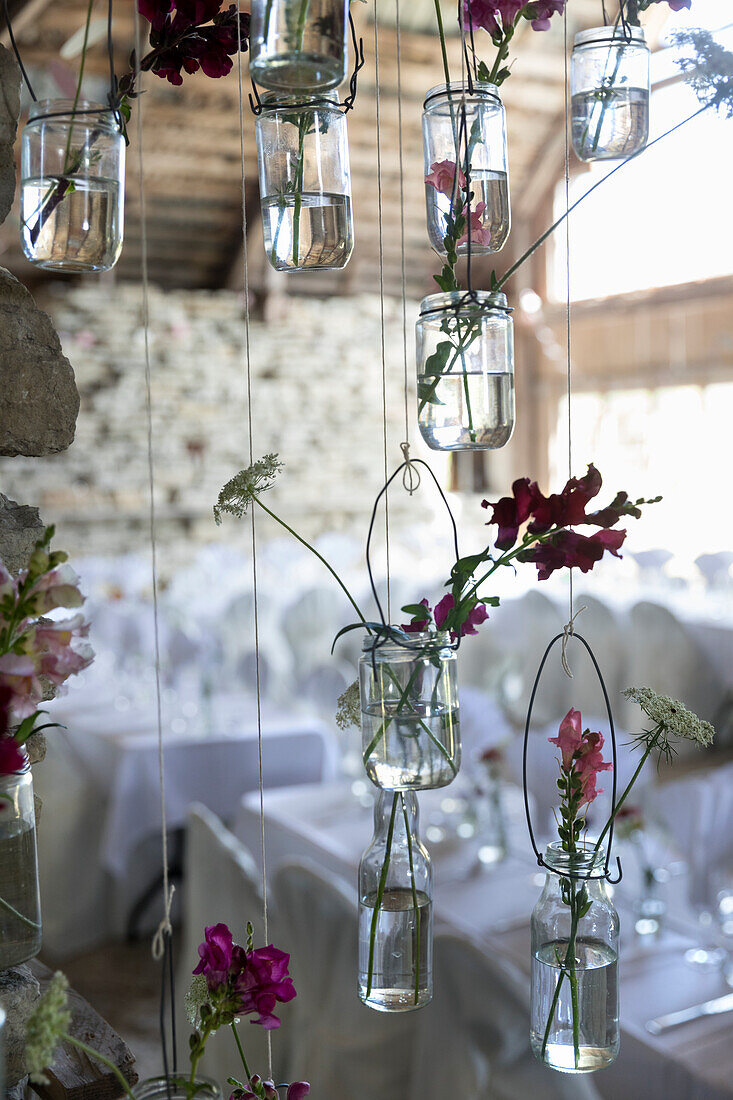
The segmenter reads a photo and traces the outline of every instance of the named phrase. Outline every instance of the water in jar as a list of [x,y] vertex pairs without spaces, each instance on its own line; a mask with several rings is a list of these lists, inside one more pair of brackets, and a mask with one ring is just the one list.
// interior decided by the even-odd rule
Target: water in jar
[[648,138],[649,114],[649,94],[647,89],[625,86],[615,87],[602,87],[572,96],[572,142],[574,150],[581,160],[616,159],[627,157],[645,146]]
[[34,826],[23,820],[15,820],[0,835],[0,970],[23,962],[37,954],[41,944],[41,935],[36,854],[36,835]]
[[[483,170],[476,170],[471,172],[471,209],[474,214],[482,202],[484,207],[481,217],[482,239],[478,239],[472,229],[471,237],[471,254],[485,254],[498,252],[507,240],[510,228],[510,207],[508,178],[506,172]],[[448,216],[462,211],[465,204],[465,193],[460,189],[452,207],[452,197],[437,191],[433,186],[426,184],[426,193],[429,235],[433,247],[439,254],[446,254],[443,240],[446,235]],[[467,240],[457,248],[458,255],[465,255],[469,249]],[[488,231],[488,239],[483,235]]]
[[58,180],[53,178],[26,178],[21,185],[22,238],[25,255],[37,265],[60,272],[88,272],[108,270],[117,262],[122,249],[122,208],[119,181],[114,178],[71,178],[71,188],[61,196]]
[[480,370],[458,370],[454,367],[438,377],[425,375],[417,377],[421,395],[429,391],[429,398],[421,398],[419,405],[419,424],[421,435],[430,448],[441,450],[497,449],[505,445],[513,433],[515,417],[514,374],[510,372],[491,373]]
[[278,270],[314,270],[343,268],[350,258],[353,248],[351,201],[348,195],[322,192],[305,192],[265,197],[262,204],[265,249],[272,265]]
[[579,1055],[576,1063],[574,1044],[571,986],[567,974],[563,980],[543,1053],[548,1020],[561,970],[559,960],[564,962],[568,947],[568,940],[560,940],[542,945],[534,954],[532,961],[532,1005],[531,1046],[536,1057],[558,1070],[568,1072],[588,1072],[603,1068],[615,1060],[619,1043],[618,1012],[618,973],[617,954],[603,942],[578,940],[575,946],[579,1032]]
[[385,700],[362,707],[362,737],[364,766],[370,779],[379,787],[389,790],[432,789],[448,785],[456,777],[460,764],[458,707],[435,701],[408,700],[403,702]]
[[417,891],[417,912],[415,908],[415,897],[410,889],[392,889],[384,892],[375,923],[374,918],[377,896],[374,892],[361,901],[359,912],[359,996],[368,1006],[381,1011],[409,1011],[428,1003],[432,996],[432,902],[424,892]]

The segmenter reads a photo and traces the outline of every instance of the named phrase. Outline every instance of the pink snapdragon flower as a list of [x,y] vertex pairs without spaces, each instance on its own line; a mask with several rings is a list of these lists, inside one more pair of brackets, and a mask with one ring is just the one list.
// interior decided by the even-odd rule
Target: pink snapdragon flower
[[565,0],[535,0],[535,2],[529,5],[527,17],[531,18],[531,26],[536,31],[546,31],[550,29],[551,25],[551,16],[554,14],[563,14],[565,5]]
[[[432,164],[430,173],[425,178],[425,183],[435,188],[436,191],[449,197],[453,196],[456,173],[456,162],[447,159]],[[461,189],[465,189],[466,181],[463,172],[459,169],[458,176],[458,182]]]
[[78,674],[90,665],[94,658],[94,652],[90,646],[81,641],[89,633],[89,625],[80,614],[70,619],[56,622],[42,622],[33,629],[25,644],[29,654],[36,657],[40,672],[57,685],[61,685],[72,675]]
[[29,605],[30,612],[37,615],[42,615],[58,608],[74,608],[82,606],[84,599],[78,587],[79,578],[72,568],[67,564],[63,564],[41,576],[31,590]]
[[30,656],[11,653],[0,656],[0,688],[8,688],[12,693],[12,701],[10,709],[14,720],[21,720],[35,713],[43,695],[43,688],[38,679],[36,663]]
[[548,739],[550,743],[555,745],[562,751],[562,765],[565,770],[569,770],[573,759],[582,742],[582,721],[580,711],[571,708],[561,723],[557,737],[552,737]]
[[[241,965],[241,955],[235,955],[235,948],[232,934],[227,925],[220,923],[205,928],[205,940],[198,948],[200,960],[193,974],[204,974],[209,990],[213,992],[220,989],[227,984],[233,964]],[[237,950],[243,954],[242,949]]]
[[589,805],[604,790],[596,788],[597,777],[600,772],[612,770],[613,765],[603,761],[602,754],[604,739],[601,733],[582,729],[582,718],[579,711],[571,708],[561,723],[557,737],[548,738],[549,742],[560,748],[562,756],[562,769],[568,775],[577,775],[581,782],[581,798],[577,808]]
[[[484,202],[479,202],[470,212],[469,224],[470,228],[470,242],[472,246],[483,247],[490,247],[492,243],[491,226],[483,224],[483,217],[488,205]],[[466,231],[458,242],[458,246],[468,245],[469,239],[468,225]],[[463,211],[464,217],[468,217],[469,209],[467,205]]]
[[[272,1080],[264,1081],[257,1075],[253,1075],[251,1082],[252,1088],[258,1091],[235,1089],[230,1095],[229,1100],[279,1100],[279,1094]],[[286,1100],[302,1100],[310,1091],[310,1085],[306,1082],[294,1082],[288,1086]]]

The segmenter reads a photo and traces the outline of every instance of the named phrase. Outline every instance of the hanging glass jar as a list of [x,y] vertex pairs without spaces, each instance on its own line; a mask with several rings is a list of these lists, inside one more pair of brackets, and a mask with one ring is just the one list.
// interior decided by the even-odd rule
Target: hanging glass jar
[[627,25],[626,29],[609,26],[582,31],[576,35],[571,61],[572,142],[575,153],[582,162],[625,158],[644,148],[648,140],[650,85],[650,53],[642,28]]
[[218,1085],[213,1081],[198,1075],[192,1085],[188,1077],[169,1075],[148,1079],[135,1086],[134,1093],[136,1100],[223,1100],[222,1092]]
[[[438,254],[446,255],[444,239],[458,214],[466,218],[465,232],[458,238],[457,251],[459,256],[468,253],[469,229],[472,256],[498,252],[506,241],[510,228],[510,212],[505,111],[496,85],[475,81],[473,92],[464,94],[460,82],[431,89],[425,100],[423,116],[423,139],[428,232],[431,244]],[[471,218],[468,225],[468,201],[469,193]],[[456,163],[460,169],[456,179]]]
[[21,153],[21,222],[23,251],[30,262],[42,268],[63,273],[88,273],[108,270],[114,266],[121,253],[124,229],[124,191],[125,143],[114,113],[96,104],[80,100],[75,109],[72,100],[42,100],[32,104],[28,122],[23,130]]
[[[618,990],[618,947],[619,919],[609,895],[604,875],[604,851],[595,853],[589,844],[573,855],[564,851],[558,841],[549,845],[545,857],[548,871],[543,892],[532,914],[531,925],[532,975],[531,1006],[531,1044],[535,1057],[558,1071],[583,1073],[603,1068],[615,1060],[619,1047]],[[571,879],[568,875],[590,876]]]
[[20,964],[36,956],[40,950],[42,939],[37,853],[35,809],[32,778],[27,756],[24,751],[25,763],[20,771],[0,778],[0,970]]
[[374,810],[374,835],[360,862],[359,873],[359,996],[364,1003],[378,1011],[393,1012],[409,1011],[429,1003],[433,990],[432,968],[433,946],[432,872],[430,857],[419,839],[419,817],[417,797],[413,792],[380,791]]
[[272,95],[265,97],[256,124],[261,203],[265,249],[271,265],[278,271],[313,271],[339,269],[346,265],[353,250],[353,227],[349,157],[346,117],[340,109],[336,95],[332,94],[307,105]]
[[513,323],[505,294],[496,292],[475,291],[433,294],[423,299],[416,327],[418,420],[420,432],[427,445],[434,450],[471,450],[496,449],[505,445],[513,435],[515,417]]
[[263,87],[282,92],[317,92],[335,88],[343,82],[347,74],[347,36],[348,0],[252,0],[250,46],[251,50],[250,69],[252,78]]
[[458,773],[461,753],[457,680],[457,655],[447,633],[412,634],[409,646],[370,635],[365,638],[359,665],[363,762],[368,776],[374,784],[386,790],[434,789],[449,785]]

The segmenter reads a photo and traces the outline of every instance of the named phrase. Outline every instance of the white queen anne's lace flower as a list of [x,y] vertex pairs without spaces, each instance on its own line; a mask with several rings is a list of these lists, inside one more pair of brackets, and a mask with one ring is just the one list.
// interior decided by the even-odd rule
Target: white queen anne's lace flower
[[43,1072],[53,1062],[56,1049],[61,1035],[68,1031],[71,1021],[71,1013],[67,1005],[68,982],[64,974],[57,970],[52,978],[46,991],[27,1022],[25,1055],[26,1057],[26,1069],[34,1082],[41,1085],[49,1083]]
[[209,1002],[209,993],[206,979],[203,974],[199,974],[193,976],[190,987],[184,998],[184,1005],[188,1021],[195,1028],[199,1027],[200,1017],[200,1011],[203,1005]]
[[[625,689],[624,696],[636,702],[657,727],[661,729],[666,737],[672,736],[692,741],[703,747],[710,746],[715,736],[714,727],[691,711],[680,702],[670,697],[659,694],[647,687]],[[657,734],[655,729],[650,734]]]
[[265,456],[237,474],[222,488],[217,503],[214,507],[214,515],[217,525],[221,524],[222,512],[227,512],[239,518],[245,515],[254,494],[263,492],[271,487],[282,465],[277,454],[272,453]]
[[335,719],[338,727],[345,730],[351,726],[360,727],[361,715],[360,698],[358,681],[354,681],[338,699]]

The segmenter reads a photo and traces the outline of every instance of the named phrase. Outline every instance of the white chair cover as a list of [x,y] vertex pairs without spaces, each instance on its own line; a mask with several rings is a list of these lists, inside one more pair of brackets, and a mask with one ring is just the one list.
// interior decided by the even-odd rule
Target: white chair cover
[[298,679],[296,687],[298,701],[310,704],[317,712],[333,724],[338,698],[355,679],[354,671],[347,665],[333,658],[331,663],[317,666]]
[[[192,972],[198,961],[198,945],[203,941],[205,926],[223,923],[229,926],[236,942],[246,943],[246,922],[251,921],[255,929],[254,946],[264,946],[263,909],[259,871],[250,853],[225,827],[214,813],[200,803],[190,808],[187,835],[184,884],[184,931],[177,977],[177,1019],[179,1060],[187,1057],[190,1029],[182,1001],[190,985]],[[227,1076],[244,1077],[233,1036],[227,1028],[210,1038],[201,1066],[201,1072],[219,1082],[226,1098],[231,1090],[226,1086]],[[239,1026],[240,1036],[251,1072],[267,1077],[266,1034],[260,1026],[250,1024],[245,1016]],[[273,1037],[273,1069],[279,1074],[291,1030],[289,1024]],[[269,911],[269,939],[281,947],[281,936],[272,905]]]
[[355,891],[348,891],[341,882],[308,862],[284,864],[275,875],[274,890],[285,932],[284,942],[292,953],[291,970],[298,993],[289,1024],[293,1036],[285,1080],[309,1080],[317,1100],[384,1100],[407,1096],[414,1043],[420,1012],[397,1015],[375,1013],[361,1004],[356,993],[357,952],[357,909]]
[[433,1003],[422,1012],[410,1091],[406,1095],[411,1100],[533,1100],[594,1100],[600,1096],[591,1081],[548,1071],[535,1060],[529,1045],[528,982],[508,964],[465,939],[439,934],[435,941],[434,964],[435,993]]
[[346,599],[334,583],[333,587],[318,587],[307,590],[281,612],[280,629],[290,646],[296,676],[326,661],[330,653],[333,640],[338,630],[355,616]]

